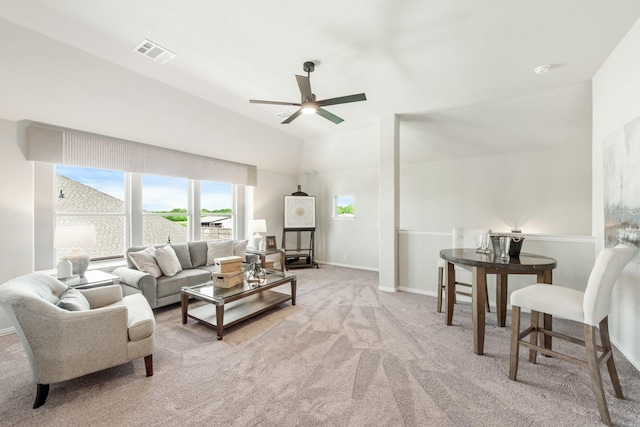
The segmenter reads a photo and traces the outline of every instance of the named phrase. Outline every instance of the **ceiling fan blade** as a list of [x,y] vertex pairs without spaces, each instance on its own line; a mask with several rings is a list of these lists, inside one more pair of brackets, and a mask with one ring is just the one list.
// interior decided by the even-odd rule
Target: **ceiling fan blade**
[[282,122],[281,124],[288,124],[292,122],[295,119],[302,114],[302,109],[300,109],[294,113]]
[[344,121],[343,119],[321,108],[318,108],[317,113],[318,114],[323,117],[331,121],[336,124],[338,124]]
[[311,90],[309,78],[304,76],[296,75],[296,79],[300,90],[303,102],[307,101],[314,102],[314,97]]
[[287,105],[298,106],[302,105],[300,103],[284,102],[275,101],[257,100],[249,100],[250,103],[262,104],[281,105]]
[[352,95],[317,101],[317,106],[322,107],[332,105],[347,103],[362,101],[366,101],[366,96],[364,93]]

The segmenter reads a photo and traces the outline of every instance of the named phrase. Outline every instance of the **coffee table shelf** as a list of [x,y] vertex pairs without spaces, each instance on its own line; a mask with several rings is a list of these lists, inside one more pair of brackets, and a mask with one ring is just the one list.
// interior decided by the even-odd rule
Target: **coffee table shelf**
[[[289,295],[274,291],[267,291],[250,296],[246,298],[229,303],[224,305],[224,319],[223,326],[228,327],[259,314],[287,301],[291,300],[291,295]],[[188,311],[186,316],[215,328],[217,327],[216,312],[216,305],[206,304]]]
[[[210,282],[193,286],[183,287],[181,293],[182,323],[186,325],[188,317],[212,327],[216,328],[218,341],[222,339],[225,327],[230,326],[257,315],[288,301],[295,305],[296,301],[296,276],[288,273],[273,271],[269,270],[267,275],[266,282],[258,287],[253,287],[245,281],[237,286],[230,288],[217,288]],[[189,309],[189,299],[204,301],[208,304]],[[275,291],[270,289],[288,284],[290,285],[291,292],[287,293]]]

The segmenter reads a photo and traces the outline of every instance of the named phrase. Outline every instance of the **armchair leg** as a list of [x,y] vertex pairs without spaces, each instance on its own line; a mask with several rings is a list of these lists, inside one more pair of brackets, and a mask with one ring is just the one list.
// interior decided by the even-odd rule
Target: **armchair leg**
[[36,398],[33,406],[33,410],[43,405],[45,402],[47,398],[49,390],[49,384],[37,384],[37,389]]
[[149,355],[144,357],[146,372],[146,377],[153,376],[153,359],[152,355]]

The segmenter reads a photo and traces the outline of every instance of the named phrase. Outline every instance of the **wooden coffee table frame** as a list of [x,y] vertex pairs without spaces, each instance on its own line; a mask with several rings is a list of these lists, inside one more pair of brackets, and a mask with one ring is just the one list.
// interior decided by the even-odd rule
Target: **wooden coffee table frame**
[[[229,297],[215,297],[201,293],[200,289],[213,286],[211,282],[199,285],[181,288],[182,323],[187,324],[188,317],[217,329],[217,339],[222,340],[225,328],[257,315],[285,302],[291,300],[292,305],[296,305],[296,291],[297,281],[296,276],[279,272],[273,272],[274,277],[269,278],[267,284],[254,288],[249,288],[246,282],[237,286],[242,288],[235,293],[229,289],[232,293]],[[210,303],[190,310],[188,306],[191,298]],[[270,289],[290,283],[291,289],[291,295]]]

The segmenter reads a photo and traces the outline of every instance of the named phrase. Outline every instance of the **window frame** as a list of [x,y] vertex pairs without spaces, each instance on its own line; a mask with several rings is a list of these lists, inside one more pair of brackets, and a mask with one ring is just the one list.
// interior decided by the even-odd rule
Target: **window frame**
[[[54,232],[57,219],[55,209],[56,195],[56,163],[34,162],[34,232],[33,236],[34,246],[34,271],[44,271],[53,269],[56,264],[56,251],[53,247]],[[124,264],[124,257],[127,247],[143,245],[142,179],[142,174],[128,172],[124,172],[125,190],[124,194],[125,200],[124,218],[125,224],[125,235],[122,256],[104,261],[91,261],[91,266],[107,267]],[[201,222],[200,197],[200,180],[187,179],[189,187],[188,206],[189,213],[188,220],[188,225],[187,241],[201,240],[200,227],[193,227]],[[232,219],[232,239],[236,239],[244,234],[244,228],[245,186],[231,183]],[[93,214],[80,213],[72,215],[79,216],[89,216]],[[71,214],[61,214],[61,216],[71,216]],[[102,217],[107,214],[95,214]],[[110,214],[116,216],[123,216],[120,214]]]

